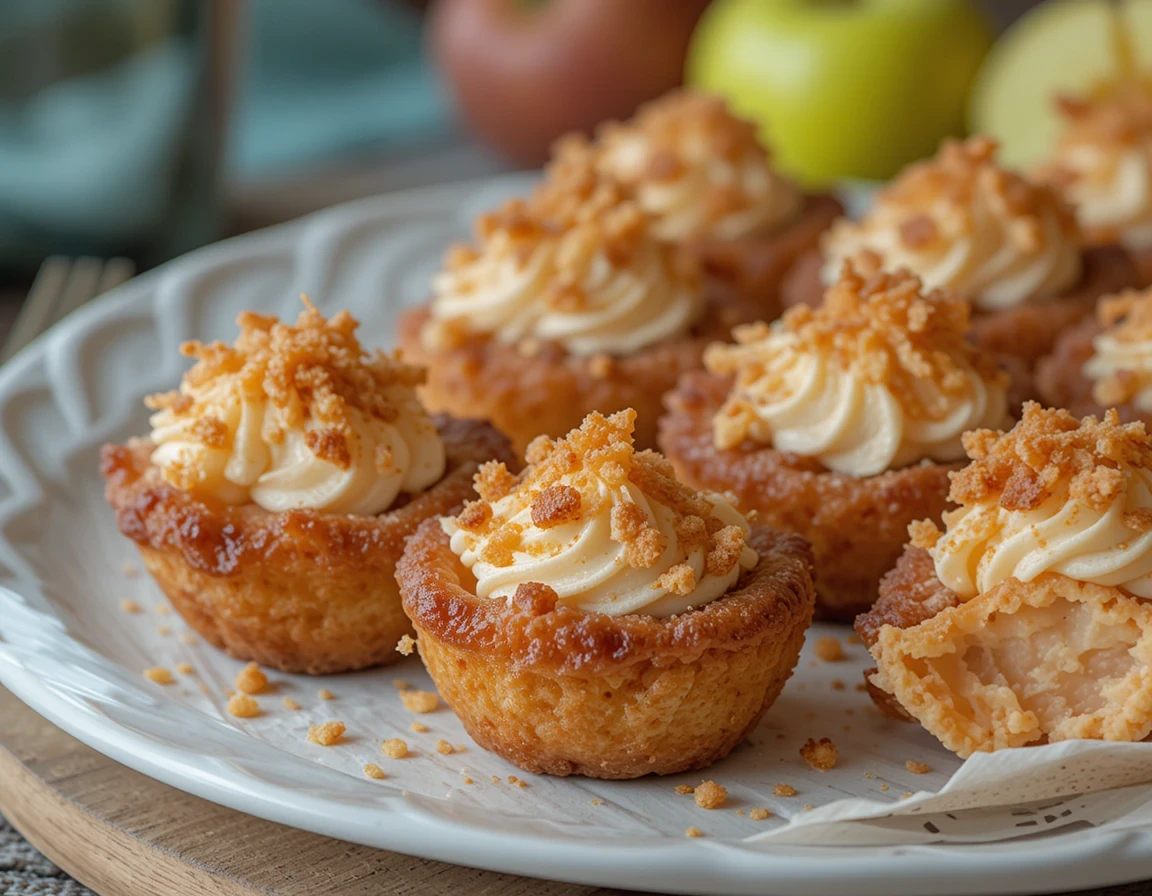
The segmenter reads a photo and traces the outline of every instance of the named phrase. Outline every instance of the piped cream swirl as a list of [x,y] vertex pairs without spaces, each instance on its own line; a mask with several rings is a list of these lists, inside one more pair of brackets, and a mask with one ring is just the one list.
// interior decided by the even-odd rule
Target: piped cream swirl
[[[670,249],[644,233],[647,223],[631,204],[608,211],[600,222],[585,222],[559,235],[544,227],[532,231],[494,228],[477,254],[456,254],[445,270],[433,280],[432,319],[422,338],[431,349],[450,344],[468,334],[487,334],[506,344],[525,346],[544,341],[557,343],[573,355],[625,355],[661,341],[686,334],[699,317],[704,304],[698,278],[672,256]],[[606,234],[601,225],[635,229],[625,246]]]
[[230,504],[254,503],[272,512],[306,508],[342,514],[373,515],[389,508],[401,492],[418,493],[441,479],[446,463],[444,447],[435,425],[416,399],[414,388],[421,375],[381,355],[366,358],[353,334],[356,323],[344,313],[327,322],[310,307],[293,328],[255,315],[241,315],[242,334],[235,347],[191,345],[188,350],[201,360],[186,376],[179,392],[153,399],[157,411],[151,418],[152,463],[177,487]]
[[501,468],[482,471],[476,486],[482,498],[456,517],[441,520],[452,549],[476,577],[478,597],[510,600],[522,586],[547,586],[558,605],[615,616],[640,613],[661,618],[686,612],[722,597],[735,585],[742,570],[754,567],[758,556],[746,542],[750,529],[745,518],[720,495],[691,493],[678,483],[658,454],[633,452],[630,439],[635,413],[627,410],[606,419],[595,413],[563,441],[534,443],[529,452],[530,467],[515,481]]
[[977,431],[965,437],[972,463],[953,477],[950,498],[961,506],[945,514],[943,533],[928,521],[912,526],[913,543],[930,551],[939,580],[963,599],[985,593],[1011,578],[1028,584],[1044,573],[1060,574],[1079,581],[1119,589],[1139,597],[1152,598],[1152,448],[1141,423],[1120,426],[1118,414],[1111,410],[1102,422],[1090,416],[1079,422],[1065,411],[1044,410],[1034,403],[1026,404],[1023,420],[1007,433]]
[[871,210],[859,221],[840,220],[821,239],[826,263],[821,273],[826,284],[834,283],[844,260],[866,249],[878,253],[889,268],[907,268],[920,276],[928,288],[951,288],[982,311],[996,311],[1053,298],[1074,286],[1082,274],[1081,236],[1070,208],[1050,188],[1032,183],[995,165],[995,143],[982,137],[960,144],[947,141],[935,159],[910,166],[890,187],[878,194]]
[[1152,91],[1142,82],[1122,82],[1094,97],[1085,99],[1061,98],[1057,103],[1067,125],[1052,160],[1040,169],[1039,175],[1064,191],[1075,207],[1078,219],[1089,240],[1097,244],[1119,243],[1136,252],[1152,248]]
[[819,310],[796,308],[775,324],[737,328],[737,346],[711,346],[704,361],[710,371],[735,378],[729,398],[714,419],[714,440],[719,450],[734,448],[746,439],[818,460],[830,470],[862,478],[925,460],[948,462],[964,456],[961,435],[970,428],[1002,425],[1008,420],[1005,378],[966,343],[967,309],[959,299],[936,293],[921,295],[919,281],[907,271],[868,277],[850,264]]
[[1083,373],[1093,384],[1093,397],[1100,406],[1111,407],[1130,404],[1140,412],[1152,413],[1152,290],[1129,291],[1100,300],[1095,313],[1102,330],[1093,339],[1093,354],[1084,365]]
[[679,241],[698,238],[727,241],[771,233],[794,219],[803,207],[803,195],[796,185],[773,170],[767,151],[757,138],[755,125],[732,114],[720,98],[686,91],[670,94],[643,107],[634,120],[606,125],[599,132],[596,148],[598,169],[628,186],[644,211],[655,218],[654,230],[661,239]]

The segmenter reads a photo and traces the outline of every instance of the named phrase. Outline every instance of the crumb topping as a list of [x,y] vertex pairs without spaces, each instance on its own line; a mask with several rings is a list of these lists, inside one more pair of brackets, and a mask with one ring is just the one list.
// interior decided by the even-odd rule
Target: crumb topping
[[643,105],[631,121],[604,123],[597,131],[594,144],[575,134],[559,140],[552,169],[562,168],[574,159],[592,158],[598,171],[624,184],[656,222],[663,239],[680,239],[701,236],[730,239],[776,227],[796,215],[803,201],[799,189],[773,171],[769,152],[759,139],[755,123],[734,115],[721,97],[683,89]]
[[[904,414],[914,420],[943,420],[954,413],[958,402],[971,400],[979,388],[1003,391],[1008,381],[993,359],[969,343],[970,305],[950,290],[926,290],[920,278],[906,269],[883,271],[878,254],[866,251],[845,262],[839,280],[828,290],[820,307],[801,305],[789,309],[777,324],[755,323],[734,329],[735,345],[715,344],[704,354],[708,371],[735,379],[728,398],[714,419],[714,433],[718,447],[729,448],[758,432],[770,405],[792,394],[798,386],[795,364],[784,364],[786,359],[819,358],[866,383],[884,387],[895,398]],[[783,419],[777,428],[788,428]]]
[[1097,306],[1097,319],[1103,329],[1093,340],[1094,353],[1084,366],[1083,373],[1093,381],[1093,397],[1101,406],[1110,407],[1131,403],[1144,412],[1152,405],[1152,290],[1129,290],[1117,295],[1101,299]]
[[[1023,417],[1008,433],[980,429],[966,434],[964,444],[972,463],[952,476],[950,499],[963,507],[993,502],[1008,511],[1033,511],[1060,489],[1067,487],[1069,496],[1098,511],[1104,511],[1127,487],[1126,467],[1152,470],[1152,448],[1142,423],[1121,424],[1118,413],[1110,409],[1102,421],[1092,416],[1079,420],[1065,410],[1045,409],[1033,401],[1024,405]],[[942,533],[936,525],[924,520],[909,527],[914,546],[933,549]]]
[[261,711],[258,702],[251,696],[244,694],[234,694],[229,697],[226,707],[227,713],[238,718],[252,718],[260,715]]
[[[633,351],[658,339],[684,332],[702,312],[701,275],[696,258],[662,242],[654,232],[653,221],[616,181],[599,175],[589,154],[570,155],[550,168],[547,177],[528,199],[514,199],[477,219],[473,245],[457,245],[448,251],[434,285],[433,315],[422,337],[433,350],[465,345],[476,333],[497,335],[502,341],[528,347],[541,340],[555,340],[572,353],[595,359]],[[620,302],[617,298],[624,287],[645,292],[643,302]],[[563,321],[562,338],[552,324]]]
[[[597,555],[572,561],[590,569],[610,561],[619,572],[646,571],[649,576],[632,580],[596,601],[598,610],[609,613],[625,593],[648,613],[653,603],[667,595],[685,597],[696,594],[703,581],[715,582],[737,576],[740,568],[756,563],[748,543],[749,526],[737,512],[717,497],[696,493],[678,481],[669,463],[656,452],[635,450],[632,436],[636,413],[630,409],[606,417],[594,411],[580,427],[561,439],[537,438],[526,451],[527,466],[519,476],[512,476],[502,463],[485,464],[475,476],[475,486],[481,499],[466,506],[457,518],[443,521],[454,549],[478,576],[478,595],[488,596],[486,581],[501,581],[500,595],[537,614],[572,596],[590,599],[584,592],[559,594],[549,583],[512,580],[515,569],[528,570],[585,543],[598,546]],[[576,528],[603,532],[604,539],[577,539]]]
[[[281,444],[290,430],[302,430],[309,421],[317,424],[306,433],[307,444],[316,456],[344,470],[351,465],[354,451],[349,442],[353,435],[351,409],[386,423],[395,423],[401,412],[390,391],[394,386],[413,388],[425,382],[424,370],[401,363],[398,356],[366,351],[355,334],[359,323],[345,310],[326,320],[305,297],[305,308],[293,326],[254,312],[242,312],[237,319],[241,332],[234,344],[186,342],[180,351],[198,362],[186,373],[178,391],[149,396],[145,401],[151,409],[168,412],[168,423],[190,422],[181,435],[210,448],[226,449],[236,435],[221,416],[219,389],[257,400],[267,400],[277,411],[264,419],[264,435],[271,444]],[[202,471],[169,465],[165,475],[180,488],[192,489],[200,482]]]

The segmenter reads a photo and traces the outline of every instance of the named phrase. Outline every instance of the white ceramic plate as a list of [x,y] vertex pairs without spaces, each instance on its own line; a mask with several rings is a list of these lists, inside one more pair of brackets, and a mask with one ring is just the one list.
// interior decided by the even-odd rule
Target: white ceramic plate
[[[853,795],[895,802],[903,791],[938,789],[960,763],[916,728],[883,721],[854,687],[866,656],[857,645],[842,664],[817,664],[808,652],[780,701],[751,741],[706,775],[729,786],[729,806],[707,813],[672,789],[700,775],[622,783],[530,778],[525,789],[507,782],[517,770],[471,744],[446,708],[422,718],[430,733],[412,733],[391,681],[397,677],[430,687],[415,659],[380,671],[320,680],[278,675],[261,717],[240,722],[223,713],[224,694],[239,664],[187,638],[178,618],[155,610],[162,597],[149,580],[125,573],[135,556],[103,502],[97,463],[99,444],[147,431],[142,395],[174,386],[185,364],[174,349],[183,339],[233,338],[235,314],[243,308],[293,317],[305,292],[327,313],[346,306],[361,320],[368,345],[388,345],[397,307],[421,300],[446,242],[463,237],[474,214],[525,183],[513,178],[365,200],[201,250],[131,282],[72,316],[0,371],[0,681],[35,709],[76,737],[118,761],[180,789],[251,814],[350,841],[478,867],[596,885],[685,893],[763,894],[824,893],[874,894],[1060,891],[1152,876],[1152,834],[1141,828],[1053,827],[1053,833],[1002,841],[868,847],[784,845],[767,837],[791,816]],[[796,752],[807,735],[831,735],[841,747],[841,766],[824,776],[806,769]],[[327,749],[304,743],[308,724],[335,718],[348,723],[347,743]],[[187,662],[197,670],[166,689],[143,679],[141,669]],[[391,763],[377,750],[377,740],[403,736],[418,755]],[[980,827],[948,815],[953,840],[980,840]],[[369,760],[383,765],[389,778],[371,782],[360,773]],[[773,796],[774,783],[790,783],[801,792],[793,800]],[[760,805],[776,813],[768,822],[751,822],[745,813]],[[904,766],[909,759],[931,764],[932,773],[915,777]],[[1016,826],[1024,833],[1042,829],[1042,810]],[[441,737],[465,749],[446,756],[433,749]],[[133,615],[120,608],[127,597],[146,610]],[[705,830],[703,839],[685,839],[689,824]],[[294,713],[280,704],[289,695],[304,707]],[[336,692],[333,702],[317,698],[320,686]],[[1068,801],[1064,817],[1089,805]],[[923,841],[922,815],[910,831]]]

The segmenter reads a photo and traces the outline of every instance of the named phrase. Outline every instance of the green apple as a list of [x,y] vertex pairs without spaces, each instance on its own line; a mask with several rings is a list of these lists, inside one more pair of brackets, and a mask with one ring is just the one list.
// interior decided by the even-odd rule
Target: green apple
[[969,85],[994,36],[989,22],[969,0],[717,0],[708,8],[694,35],[687,63],[687,82],[725,97],[737,112],[757,121],[781,168],[808,185],[826,184],[842,178],[888,179],[910,161],[933,154],[942,138],[962,133]]
[[1050,0],[1030,12],[1007,31],[983,63],[972,91],[971,120],[974,128],[997,138],[1003,145],[1001,157],[1008,164],[1025,168],[1050,155],[1062,127],[1054,101],[1057,94],[1085,95],[1125,75],[1130,67],[1138,73],[1152,74],[1152,0]]

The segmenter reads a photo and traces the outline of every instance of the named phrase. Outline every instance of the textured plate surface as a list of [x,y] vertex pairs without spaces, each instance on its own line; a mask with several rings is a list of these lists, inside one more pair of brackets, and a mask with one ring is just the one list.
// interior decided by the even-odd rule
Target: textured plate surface
[[[921,731],[882,720],[855,687],[866,656],[857,644],[842,663],[817,663],[807,649],[794,679],[750,743],[708,773],[731,792],[725,809],[706,813],[672,788],[701,776],[614,783],[530,778],[523,789],[508,780],[517,770],[473,746],[446,708],[420,718],[430,732],[414,734],[392,684],[394,677],[431,687],[415,659],[375,672],[319,680],[277,675],[259,718],[235,721],[222,712],[238,664],[191,639],[148,579],[130,574],[134,548],[116,531],[95,466],[100,444],[147,431],[143,395],[174,386],[186,365],[173,348],[184,339],[232,339],[235,316],[242,308],[292,317],[304,292],[328,314],[346,306],[362,321],[364,342],[386,347],[397,308],[421,300],[446,243],[465,236],[472,216],[525,184],[519,177],[366,200],[198,251],[137,279],[72,316],[0,371],[0,681],[45,716],[90,746],[173,786],[251,814],[355,842],[484,868],[592,884],[685,893],[897,893],[1032,892],[1103,884],[1152,875],[1152,835],[1142,827],[1094,828],[1092,801],[1062,803],[1051,834],[981,844],[979,817],[941,820],[950,842],[875,847],[785,845],[770,838],[792,816],[851,796],[896,801],[905,791],[938,790],[961,764]],[[808,736],[832,736],[841,748],[841,766],[825,775],[811,771],[798,759],[798,748]],[[309,723],[341,718],[350,730],[346,744],[328,750],[304,742]],[[139,674],[146,667],[186,663],[196,670],[164,689]],[[416,756],[391,762],[378,753],[379,739],[405,737]],[[370,782],[360,770],[370,760],[384,766],[388,778]],[[790,800],[772,795],[774,783],[791,783],[800,793]],[[745,813],[763,805],[775,815],[756,824]],[[931,764],[928,775],[911,775],[906,759]],[[708,836],[687,841],[683,831],[692,824]],[[1046,815],[1030,809],[1027,834]],[[121,611],[126,598],[144,608],[136,614]],[[455,747],[449,755],[434,749],[441,738]],[[921,817],[908,832],[926,839]],[[303,706],[295,712],[281,706],[287,696]],[[332,702],[317,697],[322,686],[336,693]]]

